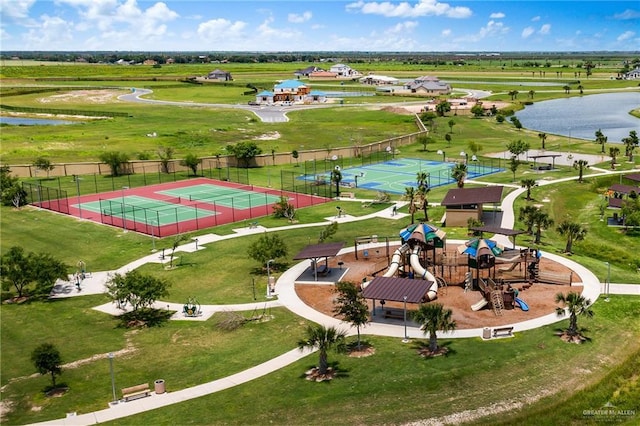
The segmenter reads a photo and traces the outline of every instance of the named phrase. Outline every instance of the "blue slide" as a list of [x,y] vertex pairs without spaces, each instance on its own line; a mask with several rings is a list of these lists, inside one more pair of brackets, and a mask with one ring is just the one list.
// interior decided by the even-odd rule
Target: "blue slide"
[[521,299],[516,297],[515,299],[515,303],[523,310],[521,311],[528,311],[529,309],[528,305]]

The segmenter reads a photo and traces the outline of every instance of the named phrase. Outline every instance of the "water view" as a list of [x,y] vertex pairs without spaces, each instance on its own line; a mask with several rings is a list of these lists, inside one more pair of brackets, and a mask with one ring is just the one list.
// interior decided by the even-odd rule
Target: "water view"
[[61,125],[74,124],[77,122],[71,121],[52,119],[42,119],[30,118],[14,117],[0,116],[0,124],[17,125],[33,126],[34,125]]
[[622,139],[628,136],[631,130],[640,131],[640,119],[628,114],[631,110],[640,108],[640,92],[626,92],[622,93],[610,93],[566,98],[537,102],[516,113],[523,126],[529,129],[547,133],[588,140],[595,140],[595,131],[600,129],[610,142],[616,142],[621,143]]

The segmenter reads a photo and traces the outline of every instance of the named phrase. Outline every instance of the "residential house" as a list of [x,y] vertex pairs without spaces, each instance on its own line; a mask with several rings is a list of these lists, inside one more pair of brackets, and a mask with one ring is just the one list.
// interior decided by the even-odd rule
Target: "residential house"
[[423,76],[415,79],[415,80],[404,85],[404,89],[409,92],[415,94],[436,95],[443,95],[451,93],[451,86],[446,83],[440,81],[437,77],[427,76]]
[[353,69],[349,66],[344,64],[336,64],[331,67],[329,71],[336,74],[338,78],[347,78],[360,77],[361,73]]
[[309,79],[322,80],[332,80],[338,78],[337,74],[333,72],[320,70],[321,71],[316,71],[309,74]]
[[624,75],[623,79],[628,80],[635,80],[640,79],[640,67],[637,67],[632,70],[624,74]]
[[305,96],[310,93],[310,88],[305,84],[297,80],[285,80],[274,86],[273,95],[273,102],[288,102],[293,103],[300,102],[304,102]]
[[215,69],[215,70],[210,72],[207,76],[206,79],[212,80],[225,81],[229,81],[233,80],[233,79],[230,73],[219,69]]
[[400,82],[397,78],[379,75],[370,74],[359,79],[359,82],[363,84],[374,85],[396,85]]
[[297,78],[308,78],[310,74],[315,72],[322,71],[324,71],[322,69],[316,66],[309,66],[307,68],[295,71],[294,74]]

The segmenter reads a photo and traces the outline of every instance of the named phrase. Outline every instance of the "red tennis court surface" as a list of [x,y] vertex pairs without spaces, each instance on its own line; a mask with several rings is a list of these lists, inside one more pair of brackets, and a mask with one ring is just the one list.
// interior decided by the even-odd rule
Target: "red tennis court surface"
[[296,209],[328,202],[327,198],[315,196],[204,178],[195,178],[187,180],[134,188],[125,187],[120,190],[76,197],[68,197],[64,203],[53,200],[41,202],[41,207],[62,212],[55,206],[64,205],[68,208],[68,214],[85,219],[157,237],[164,237],[230,223],[249,220],[273,214],[273,206],[283,195]]

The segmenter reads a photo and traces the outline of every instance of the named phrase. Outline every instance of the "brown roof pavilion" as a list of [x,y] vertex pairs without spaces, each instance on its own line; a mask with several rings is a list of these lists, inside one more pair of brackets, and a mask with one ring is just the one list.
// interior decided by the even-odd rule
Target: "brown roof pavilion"
[[343,247],[345,243],[343,242],[337,242],[335,243],[329,243],[309,245],[300,251],[294,258],[294,260],[316,259],[324,257],[331,257],[336,256]]
[[363,289],[363,298],[368,299],[403,302],[406,295],[406,303],[422,303],[429,300],[427,294],[433,283],[432,281],[417,279],[386,277],[376,277]]
[[449,190],[441,203],[444,206],[456,206],[476,204],[495,203],[501,203],[503,187],[501,186],[486,186],[488,187],[468,188],[454,188]]

